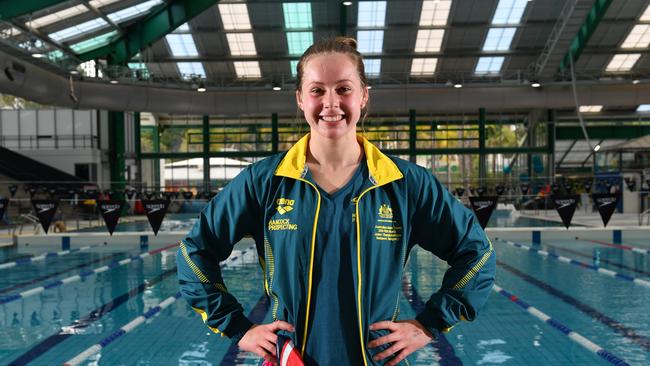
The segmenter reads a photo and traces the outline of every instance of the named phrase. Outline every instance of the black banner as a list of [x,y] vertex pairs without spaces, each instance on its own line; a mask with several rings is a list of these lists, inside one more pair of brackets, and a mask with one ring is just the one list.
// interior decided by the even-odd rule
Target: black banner
[[501,195],[505,192],[505,187],[502,185],[498,185],[495,187],[495,191],[499,197]]
[[626,185],[631,192],[634,192],[636,187],[636,181],[634,178],[630,177],[626,177],[624,178]]
[[117,224],[122,211],[125,204],[125,200],[99,200],[97,203],[97,207],[99,208],[108,230],[111,237]]
[[571,194],[573,190],[573,184],[568,182],[564,184],[564,188],[566,193],[569,194]]
[[457,187],[455,190],[456,194],[458,197],[462,197],[465,192],[465,189],[462,187]]
[[59,204],[59,200],[32,200],[32,204],[36,215],[41,223],[43,230],[47,234],[49,227],[56,212]]
[[551,189],[554,194],[558,194],[560,190],[560,185],[556,183],[554,183],[551,185]]
[[142,203],[145,209],[146,214],[150,224],[153,230],[156,236],[158,231],[159,230],[169,204],[169,201],[165,200],[142,200]]
[[586,192],[589,194],[592,188],[592,184],[593,184],[591,180],[588,180],[584,182],[584,187]]
[[596,193],[591,195],[592,199],[597,207],[604,225],[605,226],[607,225],[611,217],[617,206],[619,198],[619,194],[614,194],[604,193],[596,194]]
[[28,191],[29,191],[30,197],[30,198],[34,198],[33,197],[36,193],[37,192],[36,188],[32,187],[30,187]]
[[14,197],[16,192],[18,188],[18,186],[16,185],[11,185],[7,188],[9,188],[11,198],[13,198]]
[[9,203],[9,199],[5,198],[1,199],[0,200],[0,222],[1,222],[3,218]]
[[483,196],[487,191],[487,189],[485,187],[481,186],[476,189],[476,194],[477,192],[478,196]]
[[527,195],[529,191],[530,187],[531,186],[527,183],[524,183],[520,185],[520,188],[523,195]]
[[556,209],[561,218],[563,223],[567,229],[570,225],[578,203],[581,198],[577,195],[573,195],[561,196],[553,195],[552,198]]
[[128,189],[130,190],[126,190],[125,193],[127,197],[129,200],[133,198],[136,193],[136,190],[134,189]]
[[190,191],[183,191],[182,194],[184,199],[187,200],[192,199],[193,195],[194,194]]
[[487,225],[492,213],[496,207],[498,198],[498,196],[486,196],[482,197],[469,197],[471,206],[482,228],[485,228]]

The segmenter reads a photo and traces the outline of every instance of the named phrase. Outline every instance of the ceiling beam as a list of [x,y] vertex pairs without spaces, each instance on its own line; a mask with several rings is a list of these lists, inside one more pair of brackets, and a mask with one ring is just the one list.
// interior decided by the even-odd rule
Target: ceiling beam
[[4,0],[0,0],[0,20],[8,21],[13,18],[35,12],[66,1],[67,0],[32,0],[28,1]]
[[91,12],[100,17],[115,29],[118,33],[118,34],[122,35],[124,34],[124,30],[117,24],[106,15],[106,14],[90,4],[89,0],[77,0],[79,1]]
[[107,45],[97,49],[79,55],[79,58],[84,61],[100,58],[106,58],[109,64],[122,64],[126,62],[143,49],[149,46],[169,33],[218,2],[220,0],[177,0],[168,2],[162,6],[156,8],[146,17],[142,20],[128,27],[123,35],[117,38]]

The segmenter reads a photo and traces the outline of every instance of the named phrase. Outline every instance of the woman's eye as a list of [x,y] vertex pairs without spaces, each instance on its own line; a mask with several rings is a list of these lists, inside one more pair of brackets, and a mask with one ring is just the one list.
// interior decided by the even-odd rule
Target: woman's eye
[[340,89],[339,87],[339,92],[343,94],[346,93],[350,92],[352,89],[349,87],[341,87]]
[[318,94],[322,92],[322,90],[318,88],[314,88],[309,91],[314,94]]

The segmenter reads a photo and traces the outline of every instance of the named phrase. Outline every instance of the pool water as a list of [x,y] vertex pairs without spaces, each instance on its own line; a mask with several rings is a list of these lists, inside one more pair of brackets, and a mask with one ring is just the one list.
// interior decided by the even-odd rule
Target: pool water
[[[0,364],[61,365],[178,291],[175,269],[175,254],[173,248],[68,284],[48,289],[39,294],[0,305]],[[496,284],[632,365],[650,365],[650,288],[555,260],[493,240],[498,260]],[[606,365],[607,361],[577,344],[560,331],[537,319],[507,298],[493,291],[477,321],[461,323],[435,342],[415,353],[413,359],[417,365]],[[182,298],[160,313],[108,345],[82,365],[257,365],[259,360],[251,354],[242,353],[227,340],[211,332]],[[137,245],[129,246],[98,246],[89,250],[0,270],[0,298],[101,266],[141,252]],[[240,252],[254,244],[245,238],[232,255],[239,258],[223,270],[224,280],[230,291],[243,305],[245,313],[255,319],[268,319],[269,315],[262,287],[263,279],[254,251]],[[650,261],[646,255],[578,240],[543,243],[541,248],[590,264],[597,261],[601,266],[642,279],[650,279]],[[415,248],[407,264],[400,303],[400,319],[413,318],[429,297],[439,287],[447,265],[426,251]],[[15,249],[3,248],[0,253],[3,262],[34,253],[21,253]]]

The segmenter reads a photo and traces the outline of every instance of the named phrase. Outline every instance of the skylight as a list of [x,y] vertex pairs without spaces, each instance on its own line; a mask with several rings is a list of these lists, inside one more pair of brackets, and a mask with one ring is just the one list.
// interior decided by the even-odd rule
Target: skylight
[[114,3],[115,3],[123,0],[92,0],[88,3],[92,6],[96,8],[98,8]]
[[191,77],[196,77],[205,78],[206,74],[202,65],[202,63],[198,62],[176,62],[180,75],[186,80],[193,78]]
[[80,54],[100,47],[105,45],[109,43],[112,37],[118,33],[115,31],[111,31],[113,32],[106,33],[72,45],[70,47],[74,52]]
[[165,38],[173,56],[182,57],[194,56],[198,56],[198,52],[192,36],[191,34],[167,34]]
[[498,5],[492,20],[492,25],[518,24],[520,23],[527,4],[529,0],[499,0]]
[[218,7],[225,30],[244,30],[251,29],[251,26],[248,12],[246,4],[225,4],[219,3]]
[[288,29],[299,29],[312,28],[312,19],[311,4],[307,2],[301,3],[283,3],[283,10],[285,26]]
[[650,24],[636,24],[626,38],[621,47],[624,48],[648,48],[650,45]]
[[646,8],[646,9],[642,15],[641,16],[639,20],[643,22],[650,22],[650,6],[649,4]]
[[379,30],[375,30],[363,31],[361,30],[357,32],[358,51],[361,53],[381,53],[383,48],[383,41],[384,31]]
[[480,57],[476,66],[475,74],[480,75],[491,75],[500,73],[502,65],[504,61],[503,55],[498,57]]
[[639,112],[650,112],[650,104],[643,104],[639,105],[636,111]]
[[230,49],[232,55],[237,56],[244,56],[255,55],[257,54],[255,45],[252,33],[227,33],[226,35],[227,39]]
[[385,25],[386,5],[386,1],[362,1],[358,3],[358,14],[357,27],[382,27]]
[[86,12],[89,9],[83,5],[77,5],[56,12],[51,14],[46,15],[25,23],[28,27],[33,28],[38,28],[61,21],[66,19]]
[[449,15],[451,6],[451,0],[423,0],[419,26],[443,26],[447,25]]
[[97,68],[94,60],[90,60],[80,64],[79,67],[82,71],[83,74],[88,77],[99,77],[99,78],[103,77],[103,75],[101,69]]
[[59,42],[67,40],[72,38],[76,38],[86,33],[95,31],[109,25],[104,19],[100,18],[96,18],[64,29],[47,35],[52,39]]
[[642,54],[616,54],[609,63],[606,68],[606,72],[623,72],[630,71],[638,60]]
[[299,60],[291,60],[290,63],[290,65],[292,77],[296,77],[297,75],[297,66],[299,62]]
[[313,42],[313,32],[286,32],[287,42],[290,55],[301,55]]
[[238,78],[261,78],[261,73],[258,61],[239,61],[234,63],[235,70]]
[[381,60],[379,59],[364,59],[363,61],[366,75],[369,77],[374,77],[379,76],[380,72],[381,64]]
[[434,74],[436,69],[438,58],[414,58],[412,62],[410,74],[413,76],[429,76]]
[[602,105],[582,105],[579,107],[579,111],[582,113],[597,113],[602,111],[603,107]]
[[415,46],[415,52],[440,52],[444,35],[444,29],[420,29],[417,33],[416,41]]
[[513,26],[508,28],[490,28],[487,35],[485,42],[483,46],[483,51],[504,51],[510,49],[511,44],[516,30]]
[[121,22],[130,19],[134,18],[148,11],[154,6],[162,3],[162,0],[150,0],[121,10],[110,14],[108,14],[108,18],[115,22]]
[[181,25],[172,32],[174,33],[181,33],[190,32],[190,28],[188,23],[184,23]]

